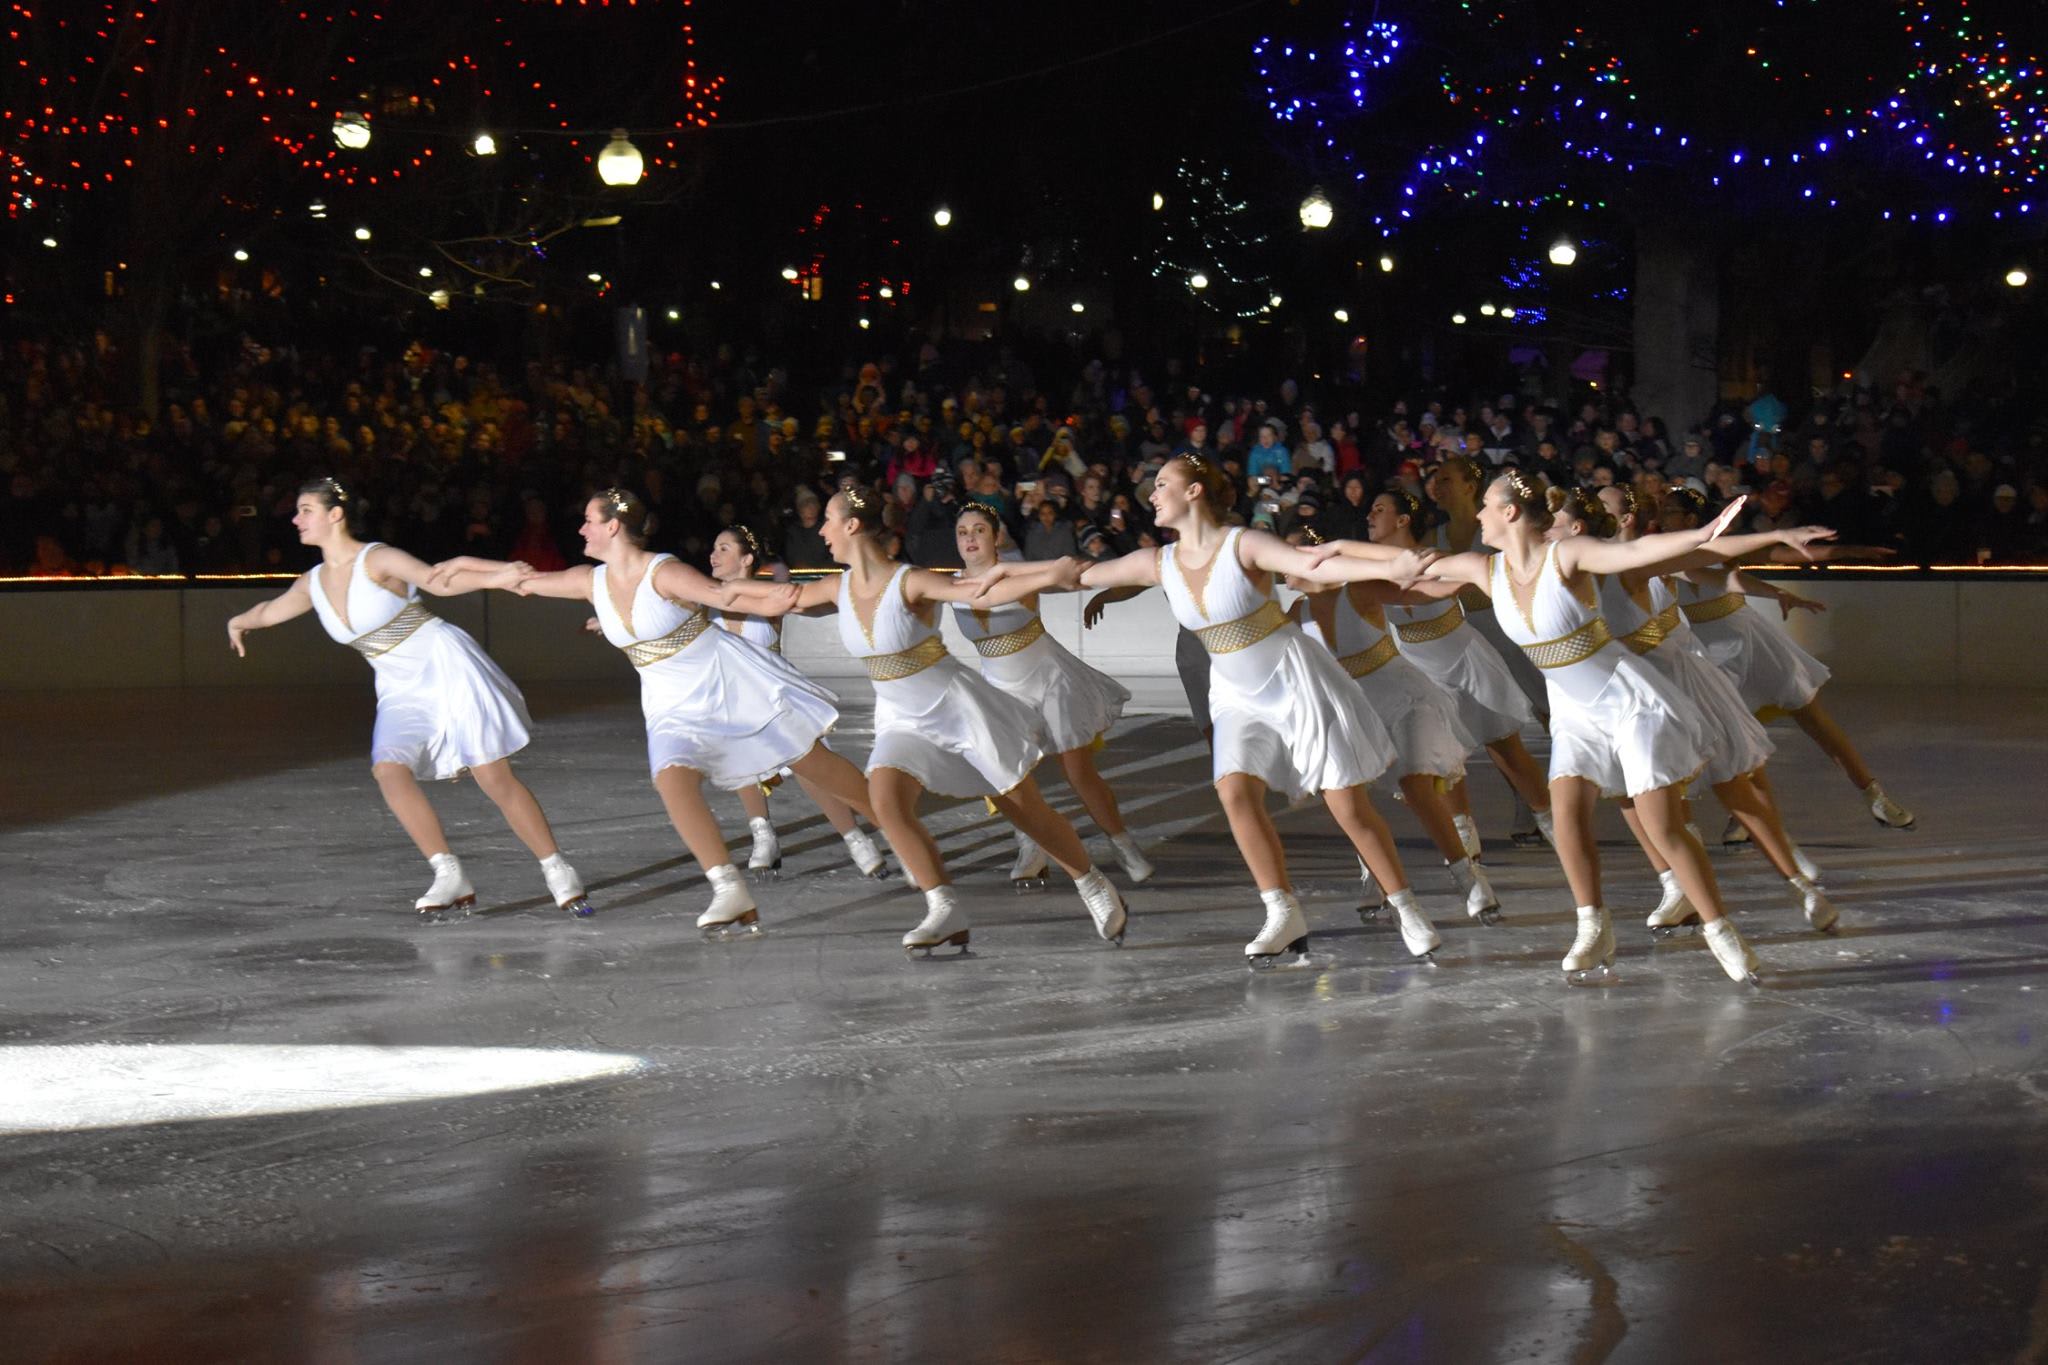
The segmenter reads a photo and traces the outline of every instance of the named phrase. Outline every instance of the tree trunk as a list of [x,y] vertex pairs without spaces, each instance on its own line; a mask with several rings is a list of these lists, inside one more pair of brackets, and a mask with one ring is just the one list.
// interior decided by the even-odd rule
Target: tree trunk
[[1634,400],[1640,413],[1659,416],[1674,433],[1701,421],[1718,399],[1719,274],[1711,249],[1676,224],[1648,224],[1638,228],[1633,312]]
[[122,350],[121,371],[125,379],[125,399],[132,407],[155,421],[161,413],[161,355],[164,326],[169,311],[172,288],[169,281],[153,274],[132,282],[118,340]]

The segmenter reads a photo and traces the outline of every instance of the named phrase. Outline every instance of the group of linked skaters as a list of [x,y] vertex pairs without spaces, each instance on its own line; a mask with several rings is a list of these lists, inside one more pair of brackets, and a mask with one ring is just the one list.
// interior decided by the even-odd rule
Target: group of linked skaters
[[[1037,601],[1046,592],[1097,590],[1086,615],[1157,586],[1195,649],[1183,676],[1212,748],[1215,791],[1264,905],[1264,924],[1244,950],[1253,967],[1305,956],[1310,935],[1265,798],[1319,796],[1356,852],[1370,894],[1362,918],[1390,914],[1410,954],[1427,958],[1440,944],[1368,788],[1389,775],[1442,857],[1472,919],[1495,923],[1502,907],[1482,865],[1465,782],[1465,755],[1483,746],[1560,858],[1577,905],[1577,932],[1561,967],[1573,981],[1606,973],[1615,953],[1592,822],[1597,801],[1616,798],[1665,892],[1648,923],[1658,933],[1695,923],[1730,979],[1756,981],[1760,964],[1733,924],[1686,803],[1687,786],[1702,780],[1783,877],[1813,930],[1836,924],[1818,869],[1788,835],[1765,768],[1773,748],[1760,719],[1788,713],[1843,769],[1883,825],[1910,827],[1817,697],[1829,674],[1747,597],[1810,606],[1735,567],[1758,554],[1823,557],[1831,533],[1817,527],[1728,535],[1739,501],[1708,521],[1681,495],[1653,513],[1622,488],[1550,491],[1516,470],[1483,482],[1467,460],[1447,463],[1437,486],[1446,521],[1425,540],[1417,501],[1397,489],[1374,500],[1368,540],[1301,545],[1227,523],[1228,481],[1205,461],[1181,456],[1158,474],[1150,501],[1174,543],[1105,561],[1003,559],[998,519],[970,503],[956,524],[964,571],[956,577],[893,562],[882,547],[880,495],[847,488],[828,502],[821,534],[843,574],[796,585],[756,579],[763,548],[746,527],[719,534],[708,575],[646,546],[647,507],[623,489],[589,499],[580,532],[590,564],[553,573],[465,556],[436,565],[349,534],[349,494],[331,479],[303,486],[293,524],[322,560],[283,594],[230,620],[229,640],[314,610],[329,634],[370,659],[379,693],[371,761],[382,794],[435,873],[416,909],[426,917],[475,905],[475,894],[418,783],[469,769],[537,859],[555,903],[578,915],[592,909],[533,796],[509,769],[531,728],[520,693],[466,633],[427,612],[417,598],[489,589],[590,601],[596,628],[639,672],[654,787],[714,892],[696,924],[711,937],[757,930],[760,912],[705,799],[704,785],[742,793],[754,837],[753,870],[779,866],[765,787],[791,775],[819,805],[864,875],[884,876],[887,862],[857,821],[879,827],[926,905],[902,943],[913,954],[970,942],[970,925],[940,850],[916,813],[922,794],[984,799],[1019,831],[1018,882],[1056,863],[1072,881],[1101,939],[1120,944],[1129,917],[1123,897],[1032,776],[1053,755],[1133,884],[1153,875],[1093,757],[1130,695],[1046,634]],[[838,718],[835,698],[780,657],[779,617],[836,612],[841,641],[875,682],[875,741],[864,773],[824,743]],[[981,657],[978,671],[948,653],[936,623],[942,603]],[[1538,719],[1552,736],[1548,780],[1520,737]],[[1274,596],[1280,581],[1303,595],[1289,611]]]

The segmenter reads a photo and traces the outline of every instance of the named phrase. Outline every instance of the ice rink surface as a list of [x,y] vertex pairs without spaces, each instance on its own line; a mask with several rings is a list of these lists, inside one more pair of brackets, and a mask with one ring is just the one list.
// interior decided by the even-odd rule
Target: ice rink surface
[[[1504,784],[1476,768],[1474,789],[1507,922],[1472,926],[1407,812],[1381,798],[1444,945],[1434,966],[1409,964],[1393,928],[1360,925],[1353,859],[1318,806],[1280,816],[1315,937],[1310,967],[1253,975],[1240,955],[1261,914],[1207,785],[1207,755],[1184,718],[1128,718],[1101,759],[1160,875],[1134,892],[1128,946],[1101,945],[1070,888],[1012,893],[1008,834],[977,803],[927,807],[973,918],[972,956],[909,962],[896,942],[922,911],[901,881],[864,882],[800,793],[777,793],[784,876],[755,886],[766,930],[755,942],[704,944],[691,925],[708,892],[648,787],[637,707],[624,689],[536,692],[537,742],[519,761],[601,911],[582,923],[552,910],[535,865],[470,783],[431,789],[488,913],[436,927],[412,922],[429,873],[375,797],[366,757],[369,685],[324,690],[17,694],[0,699],[0,857],[14,901],[0,918],[0,1314],[7,1360],[729,1362],[2000,1361],[2048,1359],[2048,708],[2041,694],[1829,690],[1834,707],[1919,829],[1884,831],[1797,730],[1774,727],[1791,831],[1826,868],[1845,932],[1818,938],[1754,851],[1714,859],[1768,975],[1761,990],[1730,984],[1691,935],[1654,946],[1641,925],[1656,884],[1609,812],[1603,849],[1622,955],[1610,986],[1563,985],[1572,907],[1553,857],[1509,845]],[[736,845],[746,829],[731,796],[717,802]],[[865,753],[857,705],[840,747]]]

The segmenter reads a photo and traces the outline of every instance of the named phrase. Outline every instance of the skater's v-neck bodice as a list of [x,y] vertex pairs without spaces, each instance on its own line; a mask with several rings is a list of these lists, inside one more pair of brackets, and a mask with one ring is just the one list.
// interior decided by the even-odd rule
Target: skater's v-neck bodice
[[686,646],[695,641],[711,623],[708,609],[700,605],[685,606],[660,595],[653,583],[662,562],[675,557],[663,552],[652,557],[634,590],[626,615],[621,616],[608,582],[608,565],[598,563],[593,570],[591,597],[602,632],[610,643],[625,652],[637,667],[644,668],[684,656]]
[[1489,580],[1497,618],[1505,634],[1542,670],[1553,690],[1562,689],[1567,696],[1587,701],[1598,694],[1628,651],[1615,643],[1597,601],[1590,606],[1566,587],[1556,562],[1556,543],[1545,545],[1526,608],[1517,597],[1505,554],[1489,556]]
[[[404,597],[394,593],[375,582],[365,569],[369,555],[381,542],[362,544],[349,570],[343,611],[337,611],[329,596],[322,565],[308,571],[310,595],[323,626],[334,640],[360,648],[372,659],[394,646],[431,616],[417,602],[418,590],[408,583]],[[379,643],[376,637],[385,632],[397,637],[382,648],[373,650],[357,642]]]
[[911,609],[905,596],[905,579],[911,566],[898,565],[872,605],[872,618],[864,621],[854,603],[851,570],[841,575],[837,602],[839,632],[845,648],[856,658],[902,653],[938,636],[938,630]]
[[1256,580],[1239,562],[1239,544],[1244,528],[1231,528],[1205,568],[1190,575],[1179,562],[1180,542],[1160,549],[1160,582],[1177,622],[1195,634],[1211,657],[1211,669],[1246,680],[1266,675],[1288,639],[1300,636],[1267,587]]
[[1353,677],[1361,677],[1378,669],[1397,656],[1398,650],[1387,624],[1383,609],[1372,603],[1362,612],[1356,598],[1356,585],[1347,585],[1337,591],[1332,618],[1333,632],[1332,648],[1339,661]]

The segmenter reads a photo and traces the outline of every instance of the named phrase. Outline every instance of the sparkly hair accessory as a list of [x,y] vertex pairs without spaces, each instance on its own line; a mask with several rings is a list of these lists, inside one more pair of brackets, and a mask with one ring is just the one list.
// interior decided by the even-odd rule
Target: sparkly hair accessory
[[866,488],[856,486],[842,490],[841,496],[845,499],[847,510],[855,516],[863,518],[873,517],[879,510],[879,502],[875,494]]
[[334,499],[337,504],[346,504],[350,499],[350,495],[347,489],[337,480],[330,476],[321,481]]
[[1196,478],[1204,478],[1212,471],[1212,466],[1198,454],[1191,451],[1179,456]]
[[1385,495],[1393,499],[1403,507],[1405,515],[1410,519],[1412,527],[1419,527],[1422,519],[1422,503],[1412,492],[1398,484],[1390,484],[1384,491]]
[[1540,501],[1536,485],[1518,468],[1511,468],[1503,472],[1503,477],[1508,483],[1519,502],[1534,504]]
[[727,532],[743,543],[749,553],[758,561],[765,558],[761,544],[755,533],[744,524],[735,523],[726,528]]
[[1303,535],[1304,543],[1313,546],[1327,543],[1327,538],[1313,527],[1303,528]]

